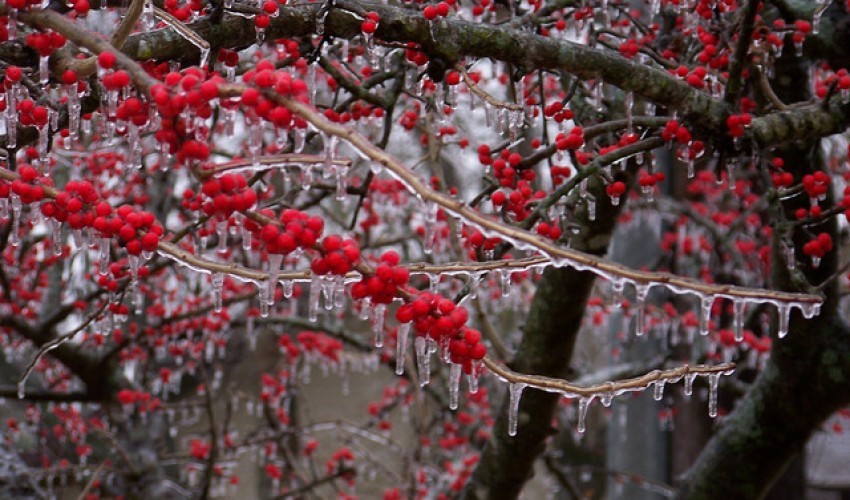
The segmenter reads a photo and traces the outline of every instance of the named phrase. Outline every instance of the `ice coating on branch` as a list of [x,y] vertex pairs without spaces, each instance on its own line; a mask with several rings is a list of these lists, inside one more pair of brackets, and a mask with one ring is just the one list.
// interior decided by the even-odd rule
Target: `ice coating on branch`
[[451,410],[455,410],[458,408],[459,388],[462,371],[462,365],[454,363],[450,363],[449,390],[449,406]]
[[508,426],[508,436],[515,436],[517,432],[519,407],[522,393],[527,384],[517,382],[509,384],[509,393]]

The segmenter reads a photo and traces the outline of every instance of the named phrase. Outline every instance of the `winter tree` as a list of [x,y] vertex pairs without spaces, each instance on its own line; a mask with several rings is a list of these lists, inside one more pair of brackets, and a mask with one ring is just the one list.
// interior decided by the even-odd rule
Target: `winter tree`
[[[634,397],[655,401],[662,424],[671,420],[679,402],[702,406],[712,437],[689,467],[655,492],[685,498],[756,498],[766,493],[814,432],[850,402],[850,333],[840,301],[847,284],[840,229],[850,209],[846,131],[850,118],[850,7],[843,2],[670,0],[642,2],[551,0],[444,2],[161,0],[7,0],[0,8],[0,147],[0,313],[4,426],[0,479],[5,497],[155,498],[264,497],[515,498],[526,488],[566,497],[603,496],[607,471],[582,467],[583,435],[596,426],[626,426],[616,408]],[[340,391],[355,389],[365,399],[346,402]]]

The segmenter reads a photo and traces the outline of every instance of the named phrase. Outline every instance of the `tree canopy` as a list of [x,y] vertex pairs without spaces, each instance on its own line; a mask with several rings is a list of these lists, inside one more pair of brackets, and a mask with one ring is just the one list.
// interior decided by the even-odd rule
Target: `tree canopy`
[[[713,435],[685,473],[661,488],[665,495],[686,498],[756,498],[765,494],[817,429],[850,402],[850,333],[841,304],[847,281],[841,227],[850,211],[847,129],[850,118],[850,4],[840,2],[671,0],[642,2],[552,0],[435,2],[166,0],[9,1],[0,6],[0,149],[0,331],[4,345],[0,394],[9,401],[0,482],[7,495],[202,498],[260,492],[268,497],[353,496],[396,498],[516,498],[542,463],[556,489],[579,498],[582,445],[588,414],[648,389],[669,421],[673,403],[704,394]],[[311,416],[310,370],[350,379],[368,372],[378,388],[357,414],[321,421]],[[251,490],[239,481],[253,467]],[[588,344],[605,351],[591,361]],[[620,233],[637,226],[640,240]]]

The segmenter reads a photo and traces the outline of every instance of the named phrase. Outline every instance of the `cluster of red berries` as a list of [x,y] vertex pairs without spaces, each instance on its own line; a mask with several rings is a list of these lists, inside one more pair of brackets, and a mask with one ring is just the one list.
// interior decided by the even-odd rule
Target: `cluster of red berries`
[[655,186],[666,178],[665,174],[662,172],[651,173],[647,172],[641,172],[638,181],[641,188],[645,193],[652,192]]
[[228,219],[233,213],[248,210],[254,206],[257,200],[257,193],[248,185],[244,176],[237,174],[225,174],[218,177],[214,177],[204,181],[199,195],[195,194],[193,190],[187,189],[183,194],[183,207],[193,211],[202,210],[206,215],[216,217],[222,220]]
[[157,223],[153,214],[145,211],[138,211],[129,205],[122,205],[113,212],[112,208],[108,203],[100,202],[95,206],[95,216],[92,226],[105,237],[117,236],[120,242],[131,255],[139,255],[143,251],[155,251],[164,231],[162,227]]
[[686,145],[690,143],[692,139],[690,131],[676,120],[670,120],[665,124],[665,128],[662,130],[661,135],[662,139],[668,142],[675,141],[682,145]]
[[462,235],[472,248],[470,254],[470,258],[474,260],[476,259],[475,250],[479,249],[492,250],[501,242],[500,238],[486,238],[483,233],[476,229],[465,226],[462,230]]
[[563,101],[554,101],[544,107],[544,115],[549,118],[551,118],[558,123],[560,123],[566,120],[571,120],[573,117],[573,112],[569,108],[565,108]]
[[497,207],[504,207],[504,210],[512,214],[517,221],[524,220],[531,214],[527,207],[530,202],[541,199],[545,197],[545,192],[540,190],[534,191],[531,187],[528,181],[522,180],[517,183],[516,189],[512,190],[507,194],[501,190],[494,192],[491,196],[492,203]]
[[810,199],[815,200],[823,199],[829,189],[830,179],[829,175],[822,171],[818,171],[813,174],[805,175],[802,179],[802,183],[803,187]]
[[137,406],[139,411],[143,413],[158,409],[161,404],[160,400],[151,396],[151,394],[140,390],[122,389],[117,393],[116,398],[119,403],[124,406],[127,407]]
[[621,181],[614,181],[606,186],[606,192],[611,199],[613,204],[615,205],[619,204],[619,199],[627,192],[627,187],[625,183]]
[[19,102],[17,107],[19,123],[21,126],[36,126],[40,128],[45,127],[48,123],[50,116],[50,112],[48,108],[40,105],[36,105],[34,101],[30,99],[26,99]]
[[372,304],[389,304],[396,295],[399,289],[407,285],[409,278],[409,273],[408,269],[400,265],[400,256],[394,251],[387,251],[380,257],[380,263],[376,266],[375,271],[371,276],[365,277],[359,282],[355,283],[351,289],[351,296],[355,299],[362,299],[369,297]]
[[456,306],[451,300],[429,292],[422,292],[412,301],[399,307],[396,312],[396,319],[402,323],[412,323],[413,329],[417,336],[431,338],[439,345],[448,348],[452,362],[463,365],[466,372],[470,373],[472,361],[483,359],[486,354],[486,348],[481,341],[480,332],[465,326],[468,319],[468,313],[465,308]]
[[447,1],[440,2],[435,5],[428,5],[423,8],[422,13],[425,18],[430,21],[435,20],[439,18],[448,16],[450,9],[450,4],[455,2],[451,0],[451,2]]
[[682,65],[677,68],[670,70],[672,74],[681,79],[683,79],[691,86],[698,89],[705,89],[705,80],[707,73],[705,66],[697,66],[691,70],[686,66]]
[[[287,209],[282,212],[278,223],[269,223],[261,226],[252,220],[245,220],[246,227],[264,243],[267,252],[286,255],[300,248],[305,249],[313,247],[321,236],[324,228],[324,222],[322,218],[317,216],[311,216],[304,212],[294,209]],[[260,210],[260,214],[271,218],[275,215],[270,209]]]
[[[523,157],[518,153],[505,149],[501,151],[500,156],[492,161],[493,174],[499,182],[502,187],[511,187],[515,185],[518,179],[529,181],[534,180],[535,174],[533,170],[529,169],[519,169]],[[479,148],[479,158],[481,155],[483,146]]]
[[[93,185],[87,181],[70,181],[65,185],[65,190],[57,193],[54,200],[43,203],[41,207],[42,214],[48,217],[53,218],[61,222],[67,222],[74,229],[92,225],[96,214],[90,211],[84,211],[85,206],[93,206],[99,198]],[[25,170],[33,169],[28,166]],[[28,172],[27,177],[33,175]]]
[[12,9],[25,9],[29,5],[35,5],[37,6],[43,3],[39,0],[7,0],[7,6]]
[[560,151],[571,150],[575,150],[583,147],[585,143],[584,136],[584,132],[582,127],[575,127],[570,130],[568,134],[560,133],[557,135],[555,140],[556,148]]
[[48,56],[56,50],[64,46],[66,42],[66,38],[58,32],[50,31],[45,33],[34,32],[30,33],[26,36],[25,42],[27,46],[38,52],[40,56],[44,57]]
[[[297,334],[296,339],[300,345],[303,352],[324,358],[333,361],[338,361],[343,348],[342,342],[323,333],[312,331],[302,331]],[[285,334],[281,339],[288,338]]]
[[145,125],[148,121],[149,114],[147,104],[137,97],[129,97],[120,104],[116,111],[116,118],[123,121],[128,122],[140,127]]
[[155,137],[165,152],[177,154],[178,165],[190,160],[205,161],[210,155],[208,142],[196,139],[205,135],[209,131],[196,129],[196,122],[182,118],[187,110],[191,110],[192,115],[205,119],[212,116],[211,103],[219,96],[219,84],[223,82],[223,78],[217,74],[209,75],[194,66],[179,72],[166,73],[162,83],[151,86],[151,96],[158,115],[162,118],[161,126],[155,133]]
[[193,12],[198,13],[202,10],[203,6],[200,2],[189,2],[185,5],[180,5],[179,0],[164,0],[163,5],[164,9],[176,19],[182,22],[190,22]]
[[752,117],[748,112],[736,115],[731,115],[726,119],[726,124],[729,135],[734,138],[741,137],[744,135],[745,131],[752,123]]
[[322,255],[314,258],[311,262],[311,269],[313,273],[320,275],[335,274],[333,275],[343,276],[352,270],[354,266],[360,259],[360,251],[358,243],[351,239],[332,234],[323,239],[320,246]]
[[820,233],[813,239],[804,244],[803,249],[804,254],[814,259],[821,259],[825,254],[833,249],[833,242],[831,236],[827,233]]
[[378,27],[380,19],[379,15],[375,12],[368,12],[365,17],[365,18],[361,24],[361,31],[366,34],[374,34]]
[[539,222],[536,227],[536,232],[540,235],[550,239],[556,241],[561,237],[562,233],[562,229],[558,224],[554,223],[543,222]]
[[6,198],[13,194],[17,195],[23,203],[29,204],[41,201],[45,196],[45,192],[43,186],[35,183],[40,174],[32,167],[28,165],[23,165],[19,168],[20,178],[10,183],[4,182],[0,183],[0,197]]

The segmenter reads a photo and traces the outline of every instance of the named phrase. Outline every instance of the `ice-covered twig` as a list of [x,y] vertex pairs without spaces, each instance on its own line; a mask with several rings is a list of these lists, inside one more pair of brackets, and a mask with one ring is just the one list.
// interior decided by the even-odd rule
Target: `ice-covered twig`
[[528,375],[515,372],[486,356],[483,361],[485,365],[493,374],[511,384],[523,384],[527,387],[535,388],[548,392],[560,393],[572,397],[587,397],[603,395],[607,393],[620,394],[627,392],[640,391],[659,381],[673,383],[690,374],[702,375],[723,374],[731,374],[735,368],[735,363],[726,363],[715,365],[684,365],[676,368],[665,370],[654,370],[638,377],[588,386],[573,385],[565,380],[535,375]]
[[[519,248],[539,251],[559,266],[567,265],[580,270],[587,270],[609,279],[625,280],[637,284],[649,284],[666,287],[678,294],[690,293],[701,297],[706,296],[744,299],[754,302],[791,303],[801,307],[805,305],[820,305],[822,298],[816,295],[702,282],[695,279],[662,272],[636,270],[600,257],[561,247],[525,230],[509,226],[469,207],[462,201],[431,189],[426,182],[390,154],[374,145],[368,138],[349,128],[329,121],[310,106],[284,96],[268,93],[267,97],[283,105],[324,133],[335,135],[345,140],[367,157],[381,166],[424,202],[434,203],[451,215],[491,236],[503,238]],[[245,87],[236,85],[222,85],[219,92],[226,96],[239,96]]]

